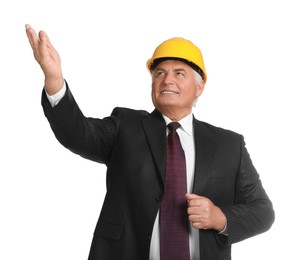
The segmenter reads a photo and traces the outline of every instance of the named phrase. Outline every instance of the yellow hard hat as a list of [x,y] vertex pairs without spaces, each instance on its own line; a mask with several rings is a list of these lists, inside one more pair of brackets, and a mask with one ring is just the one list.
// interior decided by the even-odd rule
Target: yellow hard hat
[[190,41],[180,37],[176,37],[167,40],[161,43],[155,50],[152,57],[147,61],[146,65],[151,74],[156,66],[155,61],[160,61],[170,59],[172,58],[182,60],[191,66],[191,67],[199,72],[201,69],[203,76],[203,81],[206,82],[207,78],[206,70],[204,64],[202,54],[199,48]]

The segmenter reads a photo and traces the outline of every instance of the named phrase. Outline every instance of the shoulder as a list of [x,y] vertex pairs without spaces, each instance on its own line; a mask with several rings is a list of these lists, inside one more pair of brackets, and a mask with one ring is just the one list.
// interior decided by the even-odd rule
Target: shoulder
[[115,107],[112,112],[111,115],[119,118],[124,118],[128,119],[130,118],[134,119],[144,117],[149,115],[149,113],[147,111],[143,110],[138,110],[122,107]]
[[149,113],[147,111],[143,110],[138,110],[122,107],[115,107],[112,112],[110,116],[106,118],[112,120],[119,127],[127,127],[131,126],[133,128],[140,124],[140,123],[144,118],[148,117]]
[[234,140],[239,141],[243,139],[243,135],[232,130],[223,128],[218,126],[213,125],[206,122],[200,121],[196,119],[194,119],[194,129],[195,133],[202,135],[208,136],[213,138],[227,140]]

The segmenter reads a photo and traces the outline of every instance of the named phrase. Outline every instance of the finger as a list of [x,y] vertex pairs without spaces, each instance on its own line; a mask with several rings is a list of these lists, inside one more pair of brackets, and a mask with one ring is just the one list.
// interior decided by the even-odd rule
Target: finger
[[198,229],[202,229],[207,230],[208,228],[208,226],[200,222],[192,222],[192,227]]
[[40,31],[38,35],[39,36],[40,44],[40,49],[42,54],[46,52],[47,46],[48,38],[45,32],[44,31]]
[[201,221],[202,218],[201,215],[197,214],[192,212],[193,213],[188,214],[188,217],[189,221],[193,222],[197,222]]
[[207,198],[194,194],[190,194],[186,195],[186,198],[188,203],[188,207],[198,207],[202,205],[206,199]]
[[193,228],[200,229],[206,229],[207,226],[201,218],[196,215],[191,215],[188,217],[191,224]]
[[191,206],[187,208],[187,213],[189,216],[194,215],[198,216],[202,216],[205,212],[202,208],[203,207],[197,206]]
[[58,54],[55,49],[52,45],[47,34],[43,31],[40,31],[39,34],[40,43],[39,46],[39,52],[41,60],[42,61],[44,61],[50,58],[51,59],[55,60],[55,56],[57,59]]
[[40,41],[44,43],[48,44],[48,42],[50,42],[49,38],[45,31],[40,31],[39,34]]
[[27,37],[31,46],[31,48],[34,50],[32,51],[36,50],[36,49],[38,45],[38,41],[39,41],[38,37],[36,33],[32,27],[30,25],[26,24],[26,31]]
[[205,198],[196,194],[192,194],[186,193],[185,196],[186,200],[190,200],[194,199]]
[[44,31],[40,31],[39,33],[39,37],[41,41],[44,45],[46,47],[54,51],[55,51],[55,49],[52,44],[46,32]]
[[195,208],[201,207],[203,203],[203,199],[201,198],[197,199],[192,199],[188,201],[188,207],[197,207]]

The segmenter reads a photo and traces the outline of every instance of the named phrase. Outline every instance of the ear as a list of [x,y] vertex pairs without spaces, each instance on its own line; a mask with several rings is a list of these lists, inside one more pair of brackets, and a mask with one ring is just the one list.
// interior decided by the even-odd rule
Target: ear
[[203,93],[205,85],[204,81],[202,81],[198,84],[197,85],[196,97],[202,96],[200,95]]

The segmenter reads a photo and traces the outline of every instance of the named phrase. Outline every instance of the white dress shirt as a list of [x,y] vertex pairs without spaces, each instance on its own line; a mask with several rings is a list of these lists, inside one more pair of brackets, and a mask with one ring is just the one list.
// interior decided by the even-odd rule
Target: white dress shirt
[[52,107],[56,106],[59,102],[64,96],[66,92],[66,85],[64,81],[64,84],[61,90],[56,93],[55,94],[50,96],[47,92],[46,90],[46,93],[47,97]]
[[[177,132],[180,138],[181,144],[185,154],[186,163],[187,185],[187,192],[192,194],[193,181],[194,177],[195,165],[195,149],[193,129],[193,115],[189,114],[188,116],[180,120],[179,122],[182,126],[177,129]],[[152,235],[150,249],[150,256],[149,260],[160,260],[160,248],[159,225],[159,211],[154,224]],[[190,260],[199,260],[199,231],[190,225],[189,241],[190,253]],[[163,115],[165,121],[167,126],[172,121],[167,117]],[[166,126],[166,134],[167,136],[169,131]]]

